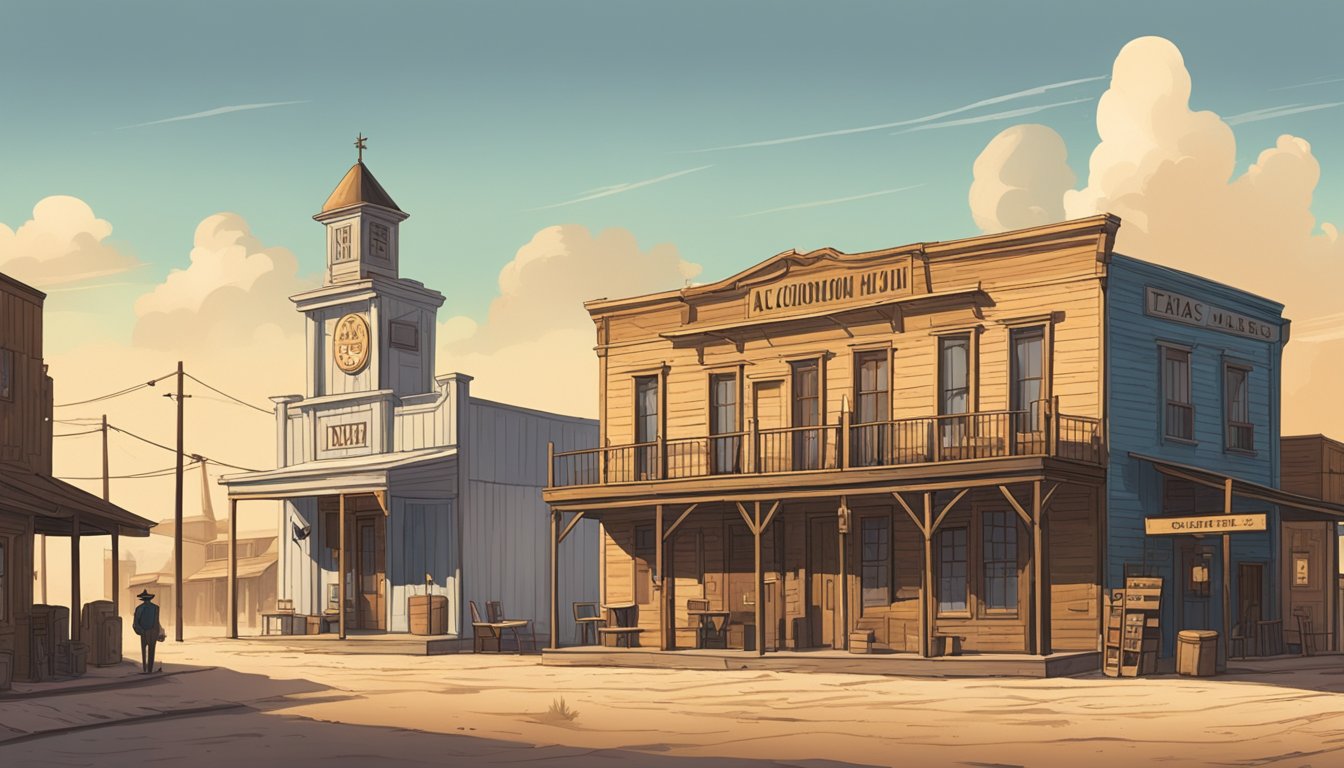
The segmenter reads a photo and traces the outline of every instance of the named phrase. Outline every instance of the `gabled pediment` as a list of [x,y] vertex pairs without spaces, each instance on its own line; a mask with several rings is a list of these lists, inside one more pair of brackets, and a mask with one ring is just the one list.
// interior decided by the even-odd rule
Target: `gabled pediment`
[[683,296],[689,300],[714,294],[733,293],[777,281],[805,278],[809,274],[869,266],[877,262],[888,261],[919,253],[922,247],[917,244],[899,248],[853,254],[846,253],[831,247],[825,247],[804,253],[791,250],[779,253],[767,260],[722,280],[712,283],[688,288],[683,291]]

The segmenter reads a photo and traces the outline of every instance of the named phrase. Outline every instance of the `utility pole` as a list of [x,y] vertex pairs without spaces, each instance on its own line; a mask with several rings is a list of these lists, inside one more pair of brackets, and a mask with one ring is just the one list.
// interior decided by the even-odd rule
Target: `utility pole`
[[[112,601],[114,605],[114,615],[120,615],[120,573],[119,550],[119,527],[111,531],[111,585]],[[103,474],[102,497],[104,501],[110,501],[110,486],[108,440],[108,427],[106,414],[102,414],[102,470]]]
[[175,493],[174,570],[175,639],[179,643],[183,641],[183,503],[184,411],[184,375],[182,361],[178,361],[176,376],[177,388],[176,397],[177,419],[177,453],[175,475],[176,483]]

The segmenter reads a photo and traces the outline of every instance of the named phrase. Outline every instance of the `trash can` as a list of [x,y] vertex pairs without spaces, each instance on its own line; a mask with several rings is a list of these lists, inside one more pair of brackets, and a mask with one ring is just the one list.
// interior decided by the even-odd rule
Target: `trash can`
[[1188,676],[1214,676],[1217,656],[1218,632],[1210,630],[1183,630],[1178,633],[1177,642],[1177,674]]

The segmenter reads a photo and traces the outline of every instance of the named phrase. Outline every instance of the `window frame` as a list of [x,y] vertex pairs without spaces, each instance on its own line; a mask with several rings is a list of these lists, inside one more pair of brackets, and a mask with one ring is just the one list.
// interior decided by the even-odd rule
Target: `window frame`
[[[1196,433],[1196,409],[1193,400],[1193,350],[1189,347],[1159,341],[1158,348],[1159,367],[1158,372],[1159,395],[1161,399],[1161,437],[1163,441],[1193,445],[1197,444]],[[1185,370],[1184,385],[1184,402],[1170,399],[1168,392],[1168,362],[1172,355],[1180,355],[1184,357]],[[1189,432],[1188,436],[1172,433],[1172,425],[1171,410],[1172,406],[1185,409],[1188,414]]]
[[[1255,426],[1251,410],[1251,376],[1254,368],[1245,362],[1223,361],[1223,411],[1224,449],[1228,452],[1255,455]],[[1234,371],[1241,375],[1244,395],[1245,422],[1233,421],[1233,395],[1230,378]],[[1249,437],[1249,445],[1235,445],[1234,435],[1238,434],[1238,430],[1245,430]]]
[[[711,369],[707,371],[706,384],[706,428],[708,453],[711,464],[708,468],[711,475],[730,474],[740,474],[742,470],[745,428],[744,377],[741,365],[726,369]],[[728,378],[734,379],[731,388],[734,400],[732,408],[733,425],[731,429],[724,430],[720,421],[722,408],[716,399],[717,383]],[[732,456],[731,466],[722,466],[721,456]]]
[[[1015,430],[1019,434],[1045,431],[1041,403],[1050,400],[1049,376],[1050,372],[1048,346],[1050,336],[1047,323],[1033,323],[1010,327],[1008,331],[1008,363],[1009,377],[1008,410],[1014,414]],[[1038,377],[1021,377],[1017,353],[1019,341],[1033,339],[1039,342]],[[1038,384],[1038,397],[1024,407],[1019,403],[1023,381],[1035,380]],[[1017,419],[1017,414],[1026,411],[1025,424]]]
[[[934,551],[936,562],[937,596],[936,614],[937,618],[972,618],[972,593],[971,584],[972,572],[970,568],[971,556],[971,544],[970,527],[966,525],[953,525],[938,529],[936,534],[938,538]],[[962,584],[962,608],[943,608],[946,599],[944,583],[948,577],[943,576],[943,568],[945,564],[943,538],[959,531],[962,535],[963,559],[959,561],[953,560],[952,563],[960,562],[962,566],[961,580]],[[956,543],[951,546],[955,554]]]
[[[1023,561],[1023,539],[1021,535],[1019,515],[1009,509],[996,507],[977,511],[977,529],[979,536],[976,600],[978,610],[981,615],[997,618],[1019,618],[1022,605]],[[994,526],[1011,532],[1010,552],[1011,556],[1013,589],[1011,593],[1012,606],[996,606],[991,601],[989,585],[992,578],[989,573],[989,565],[994,564],[1007,564],[1010,560],[998,559],[990,560],[990,552],[993,544],[988,533],[989,521],[1000,514],[1005,524]]]
[[[894,554],[894,528],[892,515],[888,512],[858,515],[858,535],[857,539],[859,574],[859,601],[860,615],[865,615],[869,609],[888,609],[893,602],[896,589]],[[866,585],[867,570],[870,566],[874,568],[885,569],[885,598],[880,602],[869,602]],[[866,537],[868,523],[879,523],[885,527],[885,548],[880,541],[875,543],[877,558],[868,558],[868,544]]]

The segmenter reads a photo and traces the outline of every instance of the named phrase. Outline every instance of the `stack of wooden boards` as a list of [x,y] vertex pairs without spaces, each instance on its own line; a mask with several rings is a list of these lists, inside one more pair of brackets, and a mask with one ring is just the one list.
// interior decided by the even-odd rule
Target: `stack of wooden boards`
[[1156,670],[1160,638],[1159,610],[1161,603],[1162,579],[1157,577],[1128,577],[1124,589],[1113,592],[1108,606],[1102,670],[1109,676],[1135,677],[1151,673]]

